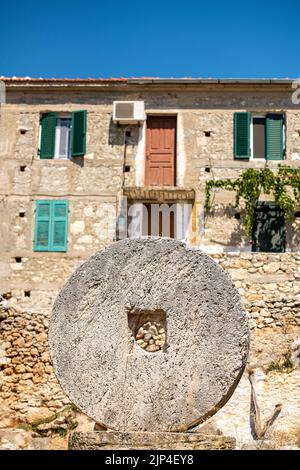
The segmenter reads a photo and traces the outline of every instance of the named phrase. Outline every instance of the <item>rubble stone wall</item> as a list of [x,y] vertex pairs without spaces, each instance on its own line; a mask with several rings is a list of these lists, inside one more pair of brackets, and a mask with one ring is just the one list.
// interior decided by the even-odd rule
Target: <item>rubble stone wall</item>
[[[177,143],[177,184],[184,188],[194,188],[196,195],[197,213],[200,221],[203,210],[205,182],[212,178],[235,178],[246,168],[262,168],[266,163],[258,160],[235,161],[233,155],[233,138],[234,112],[244,110],[255,112],[284,112],[286,119],[286,162],[295,167],[300,167],[300,110],[291,104],[291,90],[270,90],[257,87],[250,90],[227,89],[222,91],[209,89],[150,91],[146,88],[97,91],[83,90],[79,93],[67,88],[62,94],[46,88],[41,92],[29,88],[18,91],[7,86],[7,104],[1,105],[0,122],[0,236],[1,243],[0,282],[10,270],[11,258],[18,256],[26,258],[33,256],[33,238],[35,218],[35,200],[40,199],[64,198],[69,200],[69,233],[67,258],[82,256],[85,260],[90,254],[113,240],[113,233],[102,225],[107,203],[118,213],[118,200],[123,182],[125,186],[144,185],[145,132],[137,126],[130,126],[131,135],[125,138],[125,129],[114,124],[111,119],[113,101],[118,99],[144,100],[147,114],[173,114],[178,116]],[[44,112],[71,112],[79,109],[87,109],[87,151],[85,156],[67,160],[40,160],[38,155],[40,115]],[[193,244],[205,246],[212,251],[231,251],[250,246],[250,241],[243,230],[242,221],[235,218],[235,210],[228,205],[234,202],[234,194],[222,190],[217,192],[214,199],[215,210],[205,218],[205,228],[200,222],[195,225],[197,234],[189,238]],[[287,247],[294,252],[299,248],[299,219],[295,219],[288,227]],[[129,172],[123,173],[125,139],[126,143],[126,164],[129,168]],[[281,162],[270,161],[267,166],[276,169]],[[44,252],[43,257],[50,256]]]

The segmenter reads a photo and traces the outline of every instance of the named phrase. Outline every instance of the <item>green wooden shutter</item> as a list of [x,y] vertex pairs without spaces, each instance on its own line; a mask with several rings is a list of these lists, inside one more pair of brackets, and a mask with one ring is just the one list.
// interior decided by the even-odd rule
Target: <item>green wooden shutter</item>
[[68,201],[62,200],[40,200],[36,202],[35,236],[34,239],[34,251],[44,251],[65,252],[67,249],[68,227]]
[[40,157],[42,159],[50,159],[54,158],[55,146],[55,141],[56,119],[56,113],[52,112],[51,113],[43,114],[41,118],[41,134]]
[[80,111],[76,111],[72,113],[72,120],[71,143],[71,153],[72,157],[81,156],[85,155],[86,151],[86,125],[87,113],[84,109]]
[[258,202],[254,214],[254,220],[252,238],[252,251],[257,252],[284,252],[286,248],[286,239],[285,216],[283,210],[273,202]]
[[59,252],[63,252],[67,251],[68,225],[68,201],[57,200],[59,201],[52,201],[51,222],[50,250],[51,251]]
[[51,210],[51,201],[40,200],[36,202],[35,228],[34,245],[34,251],[49,251],[50,241],[50,232]]
[[251,150],[250,149],[250,132],[251,114],[248,112],[240,112],[234,114],[234,159],[249,159]]
[[269,114],[266,118],[266,160],[283,160],[283,115],[273,115]]

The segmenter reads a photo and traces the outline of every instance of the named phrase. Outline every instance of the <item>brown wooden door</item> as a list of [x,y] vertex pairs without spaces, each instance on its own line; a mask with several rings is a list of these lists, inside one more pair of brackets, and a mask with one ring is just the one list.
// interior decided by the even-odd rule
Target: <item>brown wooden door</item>
[[148,116],[147,121],[146,150],[145,186],[176,186],[176,172],[175,168],[176,154],[176,116]]

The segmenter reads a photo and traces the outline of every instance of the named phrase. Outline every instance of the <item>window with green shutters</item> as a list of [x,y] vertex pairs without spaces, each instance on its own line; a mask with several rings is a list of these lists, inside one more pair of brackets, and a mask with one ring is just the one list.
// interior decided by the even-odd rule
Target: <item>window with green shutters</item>
[[63,252],[67,251],[68,225],[68,201],[64,200],[38,200],[36,204],[34,246],[34,251],[44,251]]
[[244,159],[248,160],[251,158],[255,159],[280,160],[284,160],[284,117],[280,114],[255,115],[248,112],[239,112],[234,114],[234,159]]
[[86,146],[87,112],[84,110],[80,110],[66,116],[66,114],[60,114],[52,112],[43,114],[40,121],[41,126],[40,145],[39,153],[41,159],[65,158],[72,157],[84,156],[86,152]]

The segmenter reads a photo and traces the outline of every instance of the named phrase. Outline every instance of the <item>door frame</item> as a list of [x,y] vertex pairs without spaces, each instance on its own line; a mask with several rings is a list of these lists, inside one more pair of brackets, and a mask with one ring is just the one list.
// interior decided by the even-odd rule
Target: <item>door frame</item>
[[[170,113],[167,112],[161,113],[150,112],[146,114],[145,129],[145,135],[144,156],[144,187],[148,187],[145,183],[146,182],[147,160],[147,137],[148,121],[148,117],[155,117],[159,118],[170,117],[174,117],[175,119],[175,134],[174,157],[174,183],[173,187],[177,187],[177,156],[178,158],[177,152],[178,142],[177,144],[178,134],[178,113],[174,112],[170,112]],[[171,187],[173,186],[169,186],[167,187]]]

